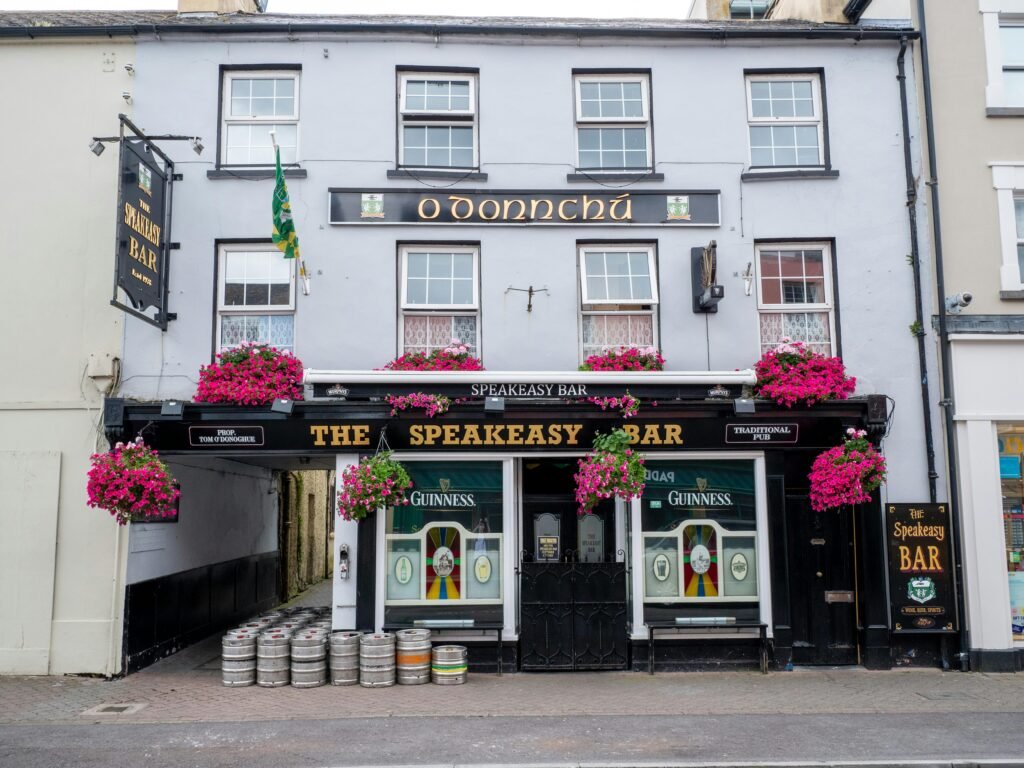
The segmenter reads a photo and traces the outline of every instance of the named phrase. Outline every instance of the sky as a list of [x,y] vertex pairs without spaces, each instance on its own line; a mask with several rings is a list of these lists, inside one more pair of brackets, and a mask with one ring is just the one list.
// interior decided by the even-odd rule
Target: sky
[[[384,14],[479,16],[533,16],[615,18],[685,18],[691,4],[690,0],[632,0],[626,7],[616,3],[603,3],[592,0],[467,0],[270,0],[267,12],[278,13]],[[177,8],[177,0],[0,0],[0,10],[156,10]]]

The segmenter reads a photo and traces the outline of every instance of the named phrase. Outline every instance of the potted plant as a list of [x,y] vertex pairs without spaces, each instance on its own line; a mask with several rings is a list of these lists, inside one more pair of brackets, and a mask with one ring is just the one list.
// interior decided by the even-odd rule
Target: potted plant
[[579,516],[587,515],[601,500],[617,497],[627,500],[642,495],[645,484],[644,456],[630,449],[629,437],[623,429],[617,429],[607,434],[598,433],[595,437],[592,451],[578,462],[579,469],[574,477],[576,484],[576,498]]
[[196,402],[229,403],[248,405],[266,405],[278,398],[303,400],[303,366],[300,360],[290,353],[265,344],[246,344],[218,353],[216,363],[200,368],[200,379],[195,398]]
[[617,350],[610,350],[601,354],[588,356],[583,364],[579,366],[579,371],[663,371],[665,360],[654,347],[622,347]]
[[480,359],[470,354],[468,347],[457,339],[453,339],[447,347],[427,353],[421,352],[405,354],[393,359],[384,366],[384,370],[419,371],[479,371],[484,369]]
[[346,520],[359,520],[381,507],[403,505],[407,505],[406,491],[412,487],[412,482],[404,466],[392,457],[392,451],[382,451],[372,456],[362,459],[358,465],[351,465],[343,471],[341,484],[337,496],[338,514]]
[[388,395],[385,400],[392,408],[391,413],[392,417],[399,412],[412,408],[423,409],[427,417],[432,418],[436,415],[442,414],[448,411],[452,402],[447,396],[417,392],[404,395]]
[[778,347],[765,353],[755,365],[757,381],[754,387],[755,395],[775,400],[781,406],[792,407],[799,402],[809,406],[822,401],[833,399],[845,399],[855,391],[856,378],[847,376],[841,358],[822,355],[812,351],[801,342],[792,342],[787,336]]
[[134,519],[140,520],[173,517],[176,513],[176,503],[180,493],[172,476],[156,451],[145,445],[142,436],[127,444],[119,442],[108,452],[92,454],[87,487],[89,507],[105,509],[113,516],[119,525],[124,525]]
[[817,456],[813,463],[810,475],[810,501],[813,510],[820,511],[870,501],[870,495],[882,485],[886,476],[886,461],[866,439],[867,431],[850,428],[842,445],[831,448]]
[[640,407],[640,400],[631,395],[628,391],[620,397],[592,397],[586,398],[587,402],[598,406],[603,410],[619,410],[624,419],[628,419],[638,414]]

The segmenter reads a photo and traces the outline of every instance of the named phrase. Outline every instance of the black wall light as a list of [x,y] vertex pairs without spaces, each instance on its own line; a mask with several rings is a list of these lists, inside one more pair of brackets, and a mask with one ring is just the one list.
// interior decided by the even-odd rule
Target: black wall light
[[294,409],[294,400],[287,398],[276,398],[271,406],[271,412],[284,414],[285,415],[291,415]]
[[717,242],[713,240],[704,248],[699,247],[691,248],[691,272],[693,292],[693,313],[717,313],[719,301],[724,298],[724,286],[717,284]]
[[184,411],[184,402],[175,400],[164,401],[161,406],[160,415],[180,419],[183,417]]

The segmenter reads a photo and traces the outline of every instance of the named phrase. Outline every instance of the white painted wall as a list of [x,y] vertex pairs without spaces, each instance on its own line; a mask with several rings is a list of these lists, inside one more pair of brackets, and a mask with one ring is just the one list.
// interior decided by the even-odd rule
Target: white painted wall
[[270,470],[230,461],[210,458],[168,460],[169,469],[181,485],[181,501],[178,523],[131,524],[126,583],[132,584],[203,566],[278,550],[278,493]]
[[[0,346],[5,374],[0,379],[0,475],[36,476],[29,497],[21,482],[0,482],[0,541],[7,556],[0,557],[0,660],[0,672],[116,674],[119,670],[125,534],[105,512],[86,508],[86,475],[90,453],[106,446],[99,431],[103,390],[111,379],[89,377],[91,373],[111,373],[109,360],[121,356],[123,314],[109,305],[113,276],[117,165],[116,147],[96,158],[87,147],[91,137],[117,134],[117,112],[131,112],[121,95],[135,86],[123,65],[134,61],[132,43],[85,39],[71,42],[0,42],[0,71],[11,74],[0,81],[0,98],[5,105],[20,105],[17,121],[5,121],[0,131],[4,152],[4,280],[0,295]],[[35,525],[11,524],[11,518],[39,514]],[[26,554],[31,553],[31,579],[22,570]],[[90,355],[101,363],[89,370]]]

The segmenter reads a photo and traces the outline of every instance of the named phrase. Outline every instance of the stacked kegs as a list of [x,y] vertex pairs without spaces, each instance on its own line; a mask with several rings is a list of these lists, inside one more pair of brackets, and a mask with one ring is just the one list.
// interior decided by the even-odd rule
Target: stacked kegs
[[269,629],[260,635],[257,644],[257,684],[262,687],[281,687],[289,684],[290,680],[289,671],[291,631],[283,629]]
[[397,631],[396,656],[397,682],[401,685],[416,685],[429,683],[431,678],[431,633],[429,629],[407,629]]
[[237,628],[229,631],[222,639],[222,681],[225,686],[245,686],[252,685],[256,680],[256,644],[258,635],[258,631],[245,628]]
[[393,686],[395,682],[395,635],[388,633],[361,634],[360,641],[360,686],[372,688]]
[[326,683],[327,665],[327,631],[318,627],[308,627],[291,636],[291,683],[293,687],[302,688],[318,687]]
[[465,684],[467,678],[468,664],[466,647],[455,645],[443,645],[433,648],[432,652],[431,673],[432,682],[436,684],[449,685]]
[[330,673],[332,685],[356,685],[359,681],[359,657],[361,632],[337,632],[330,635]]

